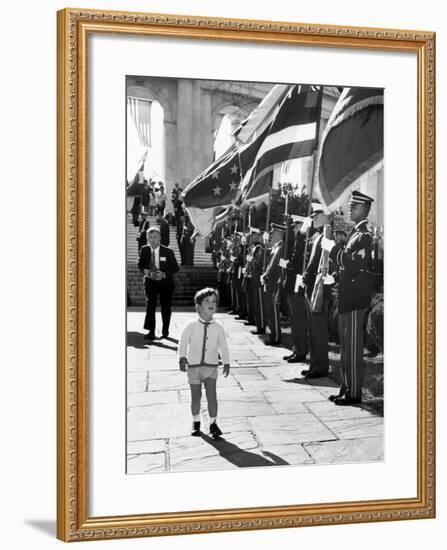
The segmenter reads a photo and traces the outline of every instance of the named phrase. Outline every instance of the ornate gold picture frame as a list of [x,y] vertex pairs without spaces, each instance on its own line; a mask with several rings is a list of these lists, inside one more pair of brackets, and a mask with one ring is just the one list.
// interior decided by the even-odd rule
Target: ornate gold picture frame
[[[73,541],[290,527],[431,518],[435,517],[435,35],[431,32],[322,25],[73,9],[58,11],[58,361],[58,503],[57,536],[63,541]],[[157,513],[94,518],[89,511],[89,306],[89,258],[88,254],[89,232],[89,143],[88,78],[89,36],[102,34],[168,37],[183,39],[202,39],[204,49],[208,40],[235,41],[250,43],[287,44],[295,47],[306,46],[414,53],[417,57],[417,112],[408,114],[417,118],[417,220],[413,220],[417,228],[417,494],[414,498],[396,498],[384,500],[369,500],[260,507],[215,509],[176,513],[161,510]]]

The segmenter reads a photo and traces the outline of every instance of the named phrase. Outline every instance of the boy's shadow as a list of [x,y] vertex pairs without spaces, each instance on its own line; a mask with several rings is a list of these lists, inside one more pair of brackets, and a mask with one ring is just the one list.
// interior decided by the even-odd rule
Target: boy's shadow
[[217,450],[224,459],[238,467],[251,467],[285,465],[289,465],[289,463],[280,457],[272,453],[265,451],[264,452],[271,460],[252,452],[247,451],[228,441],[221,437],[217,439],[215,439],[201,432],[201,438]]

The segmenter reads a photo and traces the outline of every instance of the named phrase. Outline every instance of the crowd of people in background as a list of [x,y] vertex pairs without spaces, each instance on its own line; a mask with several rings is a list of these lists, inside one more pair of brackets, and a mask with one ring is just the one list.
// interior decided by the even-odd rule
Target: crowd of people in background
[[147,243],[147,231],[151,225],[150,218],[160,230],[161,244],[165,246],[170,246],[170,226],[175,226],[175,233],[181,260],[181,265],[188,266],[193,266],[196,235],[195,229],[185,209],[181,198],[182,188],[176,182],[172,191],[171,200],[173,211],[168,211],[168,201],[163,181],[154,182],[143,178],[138,194],[135,194],[130,212],[133,225],[139,229],[137,239],[139,252]]

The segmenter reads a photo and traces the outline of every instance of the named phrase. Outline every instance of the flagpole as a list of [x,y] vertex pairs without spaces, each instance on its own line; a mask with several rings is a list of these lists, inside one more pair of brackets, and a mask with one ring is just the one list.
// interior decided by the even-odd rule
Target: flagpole
[[[319,104],[320,106],[320,111],[319,115],[317,119],[316,134],[316,146],[313,155],[312,177],[311,181],[311,185],[309,195],[309,201],[307,213],[307,217],[309,218],[311,214],[312,210],[312,200],[316,177],[317,175],[317,170],[316,170],[319,139],[320,126],[321,120],[321,113],[324,87],[321,85],[321,95]],[[306,231],[305,243],[304,250],[303,258],[302,273],[304,273],[307,267],[307,256],[309,241],[309,237],[310,227],[308,227]]]
[[[268,198],[267,208],[266,225],[265,232],[268,233],[270,224],[271,203],[272,187],[272,180],[269,185],[269,189]],[[264,272],[266,267],[267,253],[267,243],[264,239],[264,251],[263,264]]]

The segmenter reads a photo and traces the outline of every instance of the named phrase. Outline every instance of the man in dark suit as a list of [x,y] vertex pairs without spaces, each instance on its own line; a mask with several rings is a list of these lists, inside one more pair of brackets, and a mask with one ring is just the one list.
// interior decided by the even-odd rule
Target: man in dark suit
[[171,315],[171,304],[175,286],[173,275],[178,272],[179,268],[173,251],[170,249],[160,244],[160,231],[158,227],[151,227],[147,232],[148,245],[142,247],[138,264],[139,269],[142,273],[147,301],[145,322],[144,327],[148,332],[143,338],[150,340],[155,339],[155,314],[158,296],[160,297],[161,312],[162,318],[162,337],[166,339],[169,335],[169,327]]
[[138,245],[138,251],[140,252],[142,247],[146,245],[147,243],[147,231],[150,227],[150,223],[148,219],[147,218],[147,212],[142,210],[141,215],[141,219],[139,225],[139,231],[136,241],[137,239]]
[[162,246],[168,247],[170,243],[170,234],[169,225],[167,221],[166,221],[161,213],[156,214],[156,222],[159,227],[160,231],[161,241],[160,240]]
[[341,356],[341,367],[342,383],[338,395],[334,395],[329,398],[338,405],[354,405],[360,403],[362,399],[363,359],[363,325],[365,311],[370,307],[372,290],[370,268],[373,237],[367,226],[369,213],[373,199],[358,191],[353,191],[349,203],[349,212],[351,220],[356,224],[348,236],[344,247],[337,248],[334,241],[323,242],[322,246],[331,253],[331,257],[337,264],[339,272],[338,279],[338,313]]

